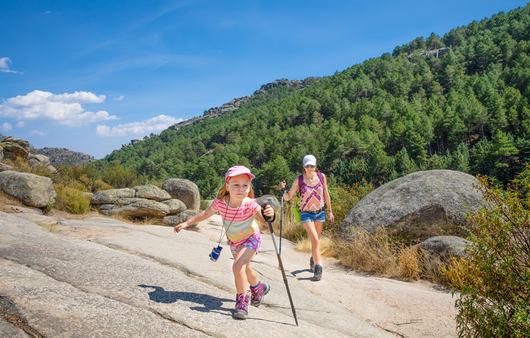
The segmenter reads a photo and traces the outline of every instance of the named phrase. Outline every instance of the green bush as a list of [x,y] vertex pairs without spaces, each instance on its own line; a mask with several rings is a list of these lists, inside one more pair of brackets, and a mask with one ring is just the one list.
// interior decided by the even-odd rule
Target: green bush
[[529,193],[528,166],[526,171],[515,178],[506,191],[495,185],[485,177],[479,177],[480,183],[478,187],[484,197],[486,207],[470,215],[468,225],[471,233],[470,238],[475,244],[468,250],[469,260],[449,268],[453,287],[461,292],[455,306],[459,311],[457,318],[457,328],[461,337],[530,337],[530,210],[530,197]]
[[87,212],[91,210],[90,203],[90,197],[83,195],[83,192],[81,191],[62,184],[54,184],[54,188],[57,194],[56,201],[54,207],[60,210],[67,211],[76,214],[82,214]]

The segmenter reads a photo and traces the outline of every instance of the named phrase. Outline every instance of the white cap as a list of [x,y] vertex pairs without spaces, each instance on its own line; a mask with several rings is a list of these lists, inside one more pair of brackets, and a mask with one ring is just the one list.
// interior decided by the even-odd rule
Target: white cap
[[305,167],[307,165],[312,165],[316,166],[317,161],[315,157],[312,155],[306,155],[303,160],[303,166]]

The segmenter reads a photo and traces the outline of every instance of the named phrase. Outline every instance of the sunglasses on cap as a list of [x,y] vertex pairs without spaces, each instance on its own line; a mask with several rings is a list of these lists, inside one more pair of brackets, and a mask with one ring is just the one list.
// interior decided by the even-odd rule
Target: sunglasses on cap
[[314,168],[317,166],[313,165],[308,165],[304,166],[304,168]]

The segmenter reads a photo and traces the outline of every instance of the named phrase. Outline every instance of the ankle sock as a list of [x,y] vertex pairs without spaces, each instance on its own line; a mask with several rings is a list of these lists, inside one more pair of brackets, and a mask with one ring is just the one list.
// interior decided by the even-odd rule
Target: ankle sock
[[315,264],[315,266],[322,266],[320,263],[319,264]]
[[258,282],[258,284],[254,286],[250,286],[251,289],[255,289],[260,286],[261,282]]

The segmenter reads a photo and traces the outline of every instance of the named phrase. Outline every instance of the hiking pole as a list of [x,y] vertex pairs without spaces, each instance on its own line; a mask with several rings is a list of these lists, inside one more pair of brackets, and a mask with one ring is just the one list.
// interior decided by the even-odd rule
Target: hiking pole
[[285,187],[284,189],[281,189],[281,203],[280,220],[280,239],[279,252],[281,256],[281,252],[282,234],[283,214],[283,206],[284,198],[283,196],[285,191]]
[[295,308],[292,299],[286,276],[281,258],[276,241],[271,218],[263,214],[263,210],[266,208],[267,204],[266,203],[262,205],[262,214],[265,219],[268,223],[269,229],[270,230],[275,249],[277,256],[281,272],[282,272],[283,280],[285,284],[291,307],[296,324],[298,327],[298,323]]

